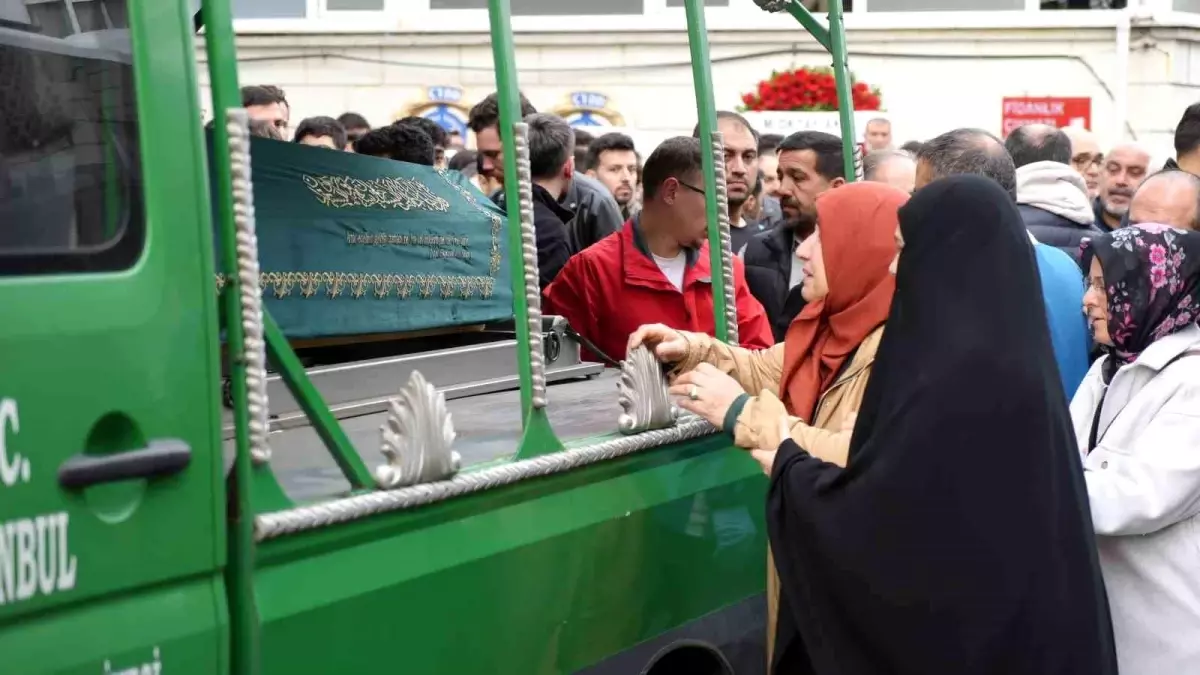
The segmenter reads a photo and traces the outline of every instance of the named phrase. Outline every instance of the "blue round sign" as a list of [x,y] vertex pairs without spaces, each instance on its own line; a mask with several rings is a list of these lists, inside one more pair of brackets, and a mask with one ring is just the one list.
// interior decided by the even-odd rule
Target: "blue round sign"
[[464,140],[467,136],[467,125],[466,120],[462,119],[452,107],[443,104],[439,104],[430,108],[423,112],[422,116],[435,122],[441,126],[449,132],[457,131]]

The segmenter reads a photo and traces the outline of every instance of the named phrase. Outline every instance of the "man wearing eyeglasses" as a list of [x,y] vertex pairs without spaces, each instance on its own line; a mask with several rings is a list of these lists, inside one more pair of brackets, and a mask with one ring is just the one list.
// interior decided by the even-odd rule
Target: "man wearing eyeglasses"
[[1083,176],[1087,189],[1089,199],[1095,201],[1099,195],[1101,172],[1104,157],[1099,145],[1093,133],[1081,127],[1069,126],[1060,130],[1067,135],[1070,142],[1071,150],[1070,165]]
[[[612,365],[624,358],[629,336],[642,325],[655,322],[678,329],[715,335],[715,325],[712,278],[721,271],[711,269],[707,240],[706,200],[698,139],[677,136],[663,142],[648,158],[642,172],[644,195],[643,208],[618,231],[572,257],[545,292],[544,314],[563,316],[584,341],[589,357]],[[769,322],[761,305],[748,293],[741,261],[735,258],[733,276],[740,345],[758,350],[774,345]]]

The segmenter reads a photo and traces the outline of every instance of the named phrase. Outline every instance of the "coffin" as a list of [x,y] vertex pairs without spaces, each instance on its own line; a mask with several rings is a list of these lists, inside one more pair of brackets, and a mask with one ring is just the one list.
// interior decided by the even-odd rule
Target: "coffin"
[[[251,158],[262,287],[266,307],[289,338],[298,339],[415,331],[488,322],[512,318],[512,297],[502,211],[457,172],[254,137]],[[227,281],[218,256],[217,288]]]

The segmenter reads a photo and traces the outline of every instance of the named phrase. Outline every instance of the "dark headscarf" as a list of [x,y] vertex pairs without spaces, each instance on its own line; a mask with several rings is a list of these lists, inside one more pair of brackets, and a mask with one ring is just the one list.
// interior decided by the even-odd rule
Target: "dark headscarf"
[[1099,259],[1106,288],[1109,315],[1108,332],[1113,343],[1111,364],[1115,367],[1133,362],[1151,343],[1196,323],[1200,315],[1200,234],[1159,224],[1140,224],[1117,230],[1084,242],[1082,262],[1086,270],[1090,266],[1093,256]]
[[767,514],[770,542],[783,588],[775,660],[778,674],[1112,675],[1116,668],[1109,618],[1076,443],[1051,347],[1033,251],[1016,206],[999,186],[981,177],[958,176],[936,181],[918,192],[899,213],[905,244],[896,280],[896,295],[853,436],[846,469],[815,459],[789,439],[781,445],[773,469]]

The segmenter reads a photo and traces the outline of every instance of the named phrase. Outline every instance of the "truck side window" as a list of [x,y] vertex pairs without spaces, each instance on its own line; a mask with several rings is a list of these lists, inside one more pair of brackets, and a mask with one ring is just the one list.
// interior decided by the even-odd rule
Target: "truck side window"
[[0,22],[0,275],[122,270],[138,260],[144,240],[140,158],[132,60],[125,0],[48,1],[25,0],[16,4],[17,19]]

